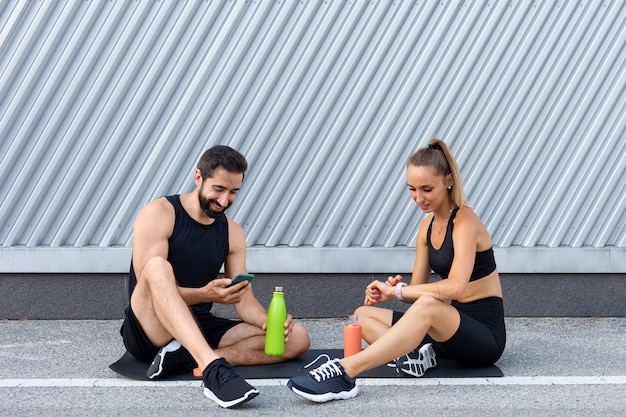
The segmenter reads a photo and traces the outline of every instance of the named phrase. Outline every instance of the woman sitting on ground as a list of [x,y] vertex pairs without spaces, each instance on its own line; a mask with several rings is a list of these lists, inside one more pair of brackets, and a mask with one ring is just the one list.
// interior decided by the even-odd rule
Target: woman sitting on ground
[[[410,156],[407,167],[407,183],[411,197],[424,213],[433,213],[423,220],[417,233],[415,261],[410,286],[404,283],[401,276],[389,277],[386,282],[374,281],[366,287],[365,305],[355,311],[363,330],[363,339],[371,345],[357,354],[341,359],[330,360],[307,375],[290,379],[287,385],[293,392],[311,401],[320,402],[354,397],[359,392],[355,379],[360,373],[394,360],[398,369],[415,376],[422,376],[426,370],[436,364],[436,355],[452,358],[470,366],[486,366],[494,364],[504,351],[506,338],[501,285],[494,258],[491,239],[484,224],[469,206],[462,187],[458,166],[447,145],[438,139],[432,139],[427,147],[421,148]],[[412,305],[403,313],[375,306],[395,297]],[[428,283],[432,271],[441,276],[442,280]]]

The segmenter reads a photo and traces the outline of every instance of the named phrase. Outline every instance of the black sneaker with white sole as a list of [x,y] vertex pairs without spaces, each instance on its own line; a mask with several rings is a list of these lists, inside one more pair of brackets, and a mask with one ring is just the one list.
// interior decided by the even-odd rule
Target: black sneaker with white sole
[[224,408],[230,408],[237,405],[245,403],[258,395],[259,391],[249,384],[233,370],[232,366],[223,358],[219,358],[210,363],[203,372],[203,383],[205,396],[213,400],[220,406]]
[[358,394],[358,388],[356,384],[356,379],[349,377],[340,363],[338,359],[330,359],[319,367],[309,372],[309,375],[294,377],[288,381],[287,386],[296,394],[311,401],[318,402],[324,402],[339,399],[348,399],[354,397]]
[[160,349],[146,372],[146,377],[149,379],[160,379],[168,376],[185,373],[191,371],[197,365],[189,352],[181,346],[179,342],[173,339],[172,341]]

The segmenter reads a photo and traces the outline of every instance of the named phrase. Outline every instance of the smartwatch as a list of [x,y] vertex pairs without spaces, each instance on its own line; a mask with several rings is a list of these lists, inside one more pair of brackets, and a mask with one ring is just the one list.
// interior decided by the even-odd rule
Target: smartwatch
[[404,300],[402,296],[402,287],[407,286],[407,284],[405,283],[401,282],[397,284],[396,283],[395,290],[397,299],[402,300]]

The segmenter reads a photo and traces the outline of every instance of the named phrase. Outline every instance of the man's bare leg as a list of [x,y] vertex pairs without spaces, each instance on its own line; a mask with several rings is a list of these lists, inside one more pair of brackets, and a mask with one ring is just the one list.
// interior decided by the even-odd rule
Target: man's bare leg
[[221,340],[219,348],[214,351],[208,344],[185,302],[179,294],[171,265],[164,258],[152,258],[146,264],[131,298],[132,308],[147,336],[155,346],[164,346],[174,338],[191,354],[200,369],[205,369],[208,364],[219,357],[223,357],[232,365],[268,364],[281,362],[301,356],[308,350],[310,343],[307,331],[300,325],[295,324],[291,335],[285,346],[285,355],[278,357],[267,356],[264,352],[265,333],[262,329],[245,323],[240,324],[230,329]]
[[307,330],[301,325],[295,324],[291,334],[285,345],[285,351],[283,355],[278,357],[268,356],[264,353],[265,339],[265,332],[257,327],[245,323],[241,323],[227,331],[222,338],[218,348],[215,352],[226,359],[230,363],[234,365],[256,365],[277,363],[296,358],[306,353],[310,345],[310,341]]
[[220,356],[209,346],[202,334],[187,305],[179,294],[171,265],[164,258],[154,257],[147,262],[131,298],[131,306],[144,331],[153,344],[157,346],[165,346],[173,337],[187,349],[201,369],[205,369],[208,364]]

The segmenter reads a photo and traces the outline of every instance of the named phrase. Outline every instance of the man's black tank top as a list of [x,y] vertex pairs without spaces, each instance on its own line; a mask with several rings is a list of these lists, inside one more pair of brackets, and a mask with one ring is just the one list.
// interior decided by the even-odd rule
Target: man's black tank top
[[[432,225],[434,220],[434,216],[430,223],[427,232],[427,237],[429,264],[433,271],[444,279],[448,277],[454,257],[454,250],[452,238],[453,226],[453,221],[457,213],[458,207],[451,214],[448,223],[443,243],[439,249],[435,249],[432,244],[431,239]],[[494,258],[493,247],[481,252],[476,252],[474,267],[469,281],[475,281],[488,275],[496,269],[495,256]]]
[[[217,277],[229,251],[228,230],[228,221],[225,215],[218,217],[211,225],[204,225],[196,221],[186,212],[181,203],[179,194],[166,197],[175,209],[175,222],[172,234],[168,240],[169,245],[168,260],[172,266],[178,285],[182,287],[195,288],[200,288]],[[129,297],[136,284],[136,278],[131,260],[129,279]],[[200,312],[210,312],[213,303],[204,303],[192,306],[193,310]]]

